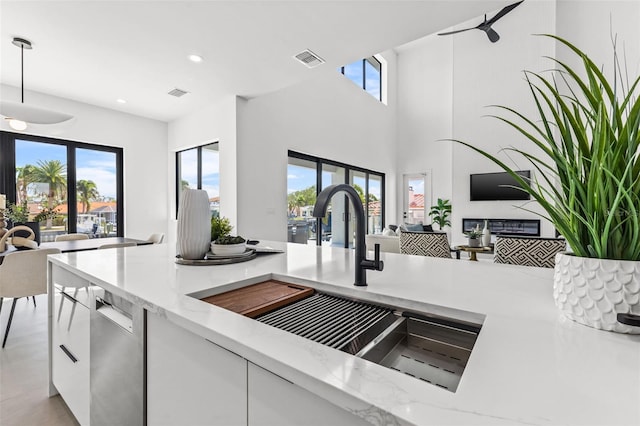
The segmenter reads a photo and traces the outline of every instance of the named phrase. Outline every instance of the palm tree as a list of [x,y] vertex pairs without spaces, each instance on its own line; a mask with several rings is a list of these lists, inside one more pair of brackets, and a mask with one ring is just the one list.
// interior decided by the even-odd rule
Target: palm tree
[[32,182],[35,182],[48,184],[48,192],[46,193],[48,206],[51,208],[57,205],[65,198],[67,186],[66,171],[66,165],[61,163],[59,160],[49,160],[45,161],[39,161],[33,171],[33,178]]
[[83,209],[83,213],[87,213],[90,209],[91,201],[98,199],[99,195],[95,182],[88,180],[79,180],[76,184],[78,199],[82,203]]
[[34,176],[35,165],[27,164],[22,167],[16,167],[16,177],[17,197],[16,204],[21,204],[27,200],[28,193],[27,192],[29,184],[35,182],[33,174]]

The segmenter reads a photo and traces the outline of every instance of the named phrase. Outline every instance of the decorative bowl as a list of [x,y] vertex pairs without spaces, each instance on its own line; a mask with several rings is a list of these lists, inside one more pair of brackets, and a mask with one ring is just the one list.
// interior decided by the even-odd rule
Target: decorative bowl
[[211,250],[213,254],[218,255],[235,255],[244,253],[246,249],[246,244],[245,242],[237,244],[217,244],[213,241],[210,246],[211,246]]

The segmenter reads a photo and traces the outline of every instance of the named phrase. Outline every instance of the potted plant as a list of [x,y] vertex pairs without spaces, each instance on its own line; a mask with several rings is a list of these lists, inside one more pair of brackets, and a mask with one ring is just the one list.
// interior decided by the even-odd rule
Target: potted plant
[[[458,141],[489,159],[506,171],[538,202],[546,213],[540,215],[552,222],[570,246],[572,253],[561,253],[556,256],[553,293],[556,305],[572,320],[596,328],[626,333],[640,334],[640,327],[630,325],[633,321],[623,319],[640,315],[640,174],[640,95],[640,77],[636,77],[628,84],[614,51],[614,84],[610,83],[598,66],[584,53],[566,40],[552,35],[545,35],[558,41],[579,58],[582,70],[576,70],[555,59],[557,78],[562,80],[562,87],[554,80],[532,72],[524,73],[539,115],[535,118],[529,118],[509,107],[498,107],[518,119],[495,117],[512,127],[532,143],[535,151],[507,148],[528,160],[537,172],[535,179],[525,179],[495,156],[464,142]],[[626,325],[617,321],[617,315]]]
[[482,231],[478,228],[480,227],[477,227],[469,231],[464,234],[468,237],[468,246],[472,248],[478,248],[482,247]]
[[35,223],[36,222],[41,222],[45,221],[47,222],[46,227],[47,229],[51,228],[52,224],[52,220],[56,218],[58,214],[53,208],[43,208],[34,218]]
[[220,237],[229,235],[233,227],[230,223],[229,219],[225,217],[217,216],[211,216],[211,241],[216,241]]
[[218,255],[228,255],[241,254],[246,251],[246,240],[239,236],[229,236],[233,228],[228,218],[219,216],[211,216],[211,237],[212,241],[210,246],[213,254]]
[[430,208],[429,216],[431,217],[433,223],[437,224],[442,231],[445,226],[450,226],[451,224],[449,219],[452,209],[449,200],[444,200],[438,197],[437,203]]
[[246,241],[243,237],[239,236],[235,236],[225,235],[226,236],[221,236],[211,243],[211,250],[213,254],[218,255],[235,255],[244,253],[246,250]]
[[[29,209],[26,200],[20,204],[8,203],[5,213],[5,217],[10,220],[13,226],[23,225],[28,227],[35,233],[35,240],[39,245],[41,240],[40,233],[40,224],[36,221],[29,221]],[[21,230],[15,232],[14,236],[27,238],[30,234],[26,231]]]

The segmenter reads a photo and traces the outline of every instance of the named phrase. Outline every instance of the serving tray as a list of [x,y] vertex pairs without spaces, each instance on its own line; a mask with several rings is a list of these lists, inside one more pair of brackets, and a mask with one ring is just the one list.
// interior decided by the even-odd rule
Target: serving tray
[[200,266],[215,265],[222,265],[238,263],[248,261],[254,259],[257,255],[255,250],[251,249],[247,249],[244,253],[236,255],[214,255],[209,252],[206,259],[195,259],[197,260],[184,259],[179,256],[176,256],[176,263],[183,265],[196,265]]

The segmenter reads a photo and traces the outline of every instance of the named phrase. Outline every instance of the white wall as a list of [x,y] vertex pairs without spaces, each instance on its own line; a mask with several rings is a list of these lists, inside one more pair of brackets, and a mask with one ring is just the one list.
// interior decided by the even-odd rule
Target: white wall
[[399,48],[398,65],[398,112],[397,125],[398,142],[397,165],[397,218],[402,221],[404,205],[403,175],[430,172],[431,180],[432,198],[425,200],[427,207],[434,204],[438,198],[451,199],[452,189],[452,144],[441,140],[451,138],[453,122],[453,71],[452,67],[453,55],[453,38],[442,38],[431,36],[416,41]]
[[167,186],[171,194],[168,208],[169,225],[168,244],[175,244],[176,238],[176,220],[175,179],[176,167],[175,160],[175,152],[219,141],[221,215],[229,218],[232,224],[237,227],[237,203],[236,196],[237,192],[236,151],[236,97],[230,96],[202,107],[198,111],[171,122],[168,127],[168,143],[169,149]]
[[[553,64],[542,57],[546,55],[576,63],[565,48],[547,38],[531,35],[543,33],[557,34],[568,39],[586,52],[607,71],[611,69],[612,60],[611,33],[618,34],[618,54],[625,53],[630,76],[637,76],[640,70],[640,1],[605,1],[539,0],[525,2],[493,26],[501,36],[500,41],[492,45],[480,31],[470,31],[447,37],[433,35],[400,47],[398,58],[399,92],[398,115],[398,215],[402,206],[401,174],[433,170],[433,198],[451,198],[453,205],[452,226],[453,242],[462,242],[461,221],[463,217],[496,218],[540,218],[534,214],[515,208],[516,203],[503,201],[469,202],[469,174],[500,171],[495,165],[461,145],[451,145],[437,140],[449,138],[460,139],[495,154],[502,148],[510,146],[532,149],[532,144],[507,126],[492,118],[483,117],[498,111],[487,105],[499,104],[512,107],[530,117],[537,117],[522,73],[524,69],[538,72],[551,68]],[[542,236],[554,236],[553,225],[542,220]],[[524,169],[532,169],[527,162],[509,160],[509,164]],[[481,17],[454,27],[460,29],[477,25]],[[541,212],[536,203],[528,203],[525,207]]]
[[[490,43],[486,36],[480,32],[468,32],[454,36],[453,85],[453,138],[465,141],[493,154],[498,154],[501,159],[515,168],[535,171],[529,163],[517,154],[508,155],[500,150],[510,146],[532,152],[533,144],[507,125],[486,115],[495,114],[513,119],[511,115],[488,106],[493,105],[504,105],[512,108],[528,117],[537,118],[536,108],[524,79],[523,70],[538,72],[548,69],[552,64],[542,56],[555,56],[555,44],[551,39],[532,35],[534,34],[553,33],[555,29],[555,4],[551,1],[524,2],[493,27],[502,37],[497,43]],[[454,242],[463,240],[461,229],[462,218],[523,218],[539,219],[539,217],[518,207],[543,212],[536,202],[493,201],[470,201],[469,174],[502,171],[499,167],[462,145],[454,144],[453,149],[453,189],[452,203],[454,207],[452,217]],[[541,236],[554,237],[554,228],[549,222],[542,220]]]
[[[542,55],[554,55],[554,42],[530,34],[554,32],[554,3],[550,1],[525,2],[496,24],[494,28],[502,37],[497,43],[491,43],[481,31],[471,31],[449,36],[433,35],[401,47],[398,59],[399,77],[399,103],[398,132],[400,144],[398,159],[398,174],[431,170],[433,182],[433,199],[448,198],[452,203],[452,243],[463,242],[461,223],[463,217],[484,218],[537,218],[534,214],[515,208],[516,203],[503,201],[481,202],[469,202],[469,174],[500,171],[497,166],[465,147],[441,139],[460,139],[495,154],[507,146],[530,147],[518,134],[495,119],[483,117],[496,111],[486,107],[495,104],[507,105],[529,114],[533,113],[522,71],[526,69],[540,71],[546,67]],[[458,25],[455,29],[476,26],[480,18]],[[551,224],[543,223],[542,235],[553,235]],[[521,169],[532,169],[525,161],[517,164]],[[526,207],[536,209],[535,205],[530,204]],[[399,192],[398,205],[402,202]]]
[[[167,202],[169,193],[166,184],[167,144],[167,124],[162,122],[70,100],[35,92],[25,91],[25,98],[27,102],[36,106],[68,113],[75,117],[72,123],[49,126],[31,126],[24,133],[42,136],[123,148],[124,156],[124,195],[125,223],[124,236],[145,239],[152,233],[159,232],[167,233]],[[12,100],[20,100],[20,89],[2,84],[0,88],[3,99]],[[13,132],[4,121],[0,119],[0,129]]]
[[238,103],[238,232],[252,238],[286,241],[287,207],[287,151],[292,150],[386,173],[386,223],[395,223],[395,186],[396,142],[395,137],[396,97],[396,61],[394,52],[384,52],[383,57],[387,60],[389,97],[386,105],[382,104],[337,72],[287,88],[274,93]]
[[[588,54],[595,64],[602,66],[607,76],[612,79],[613,49],[613,40],[617,38],[617,49],[621,64],[626,64],[630,78],[640,76],[640,0],[622,0],[593,1],[581,2],[577,8],[575,0],[557,0],[557,16],[556,35],[566,39]],[[563,46],[558,46],[557,57],[575,67],[580,68],[577,57],[569,53],[568,49]]]

